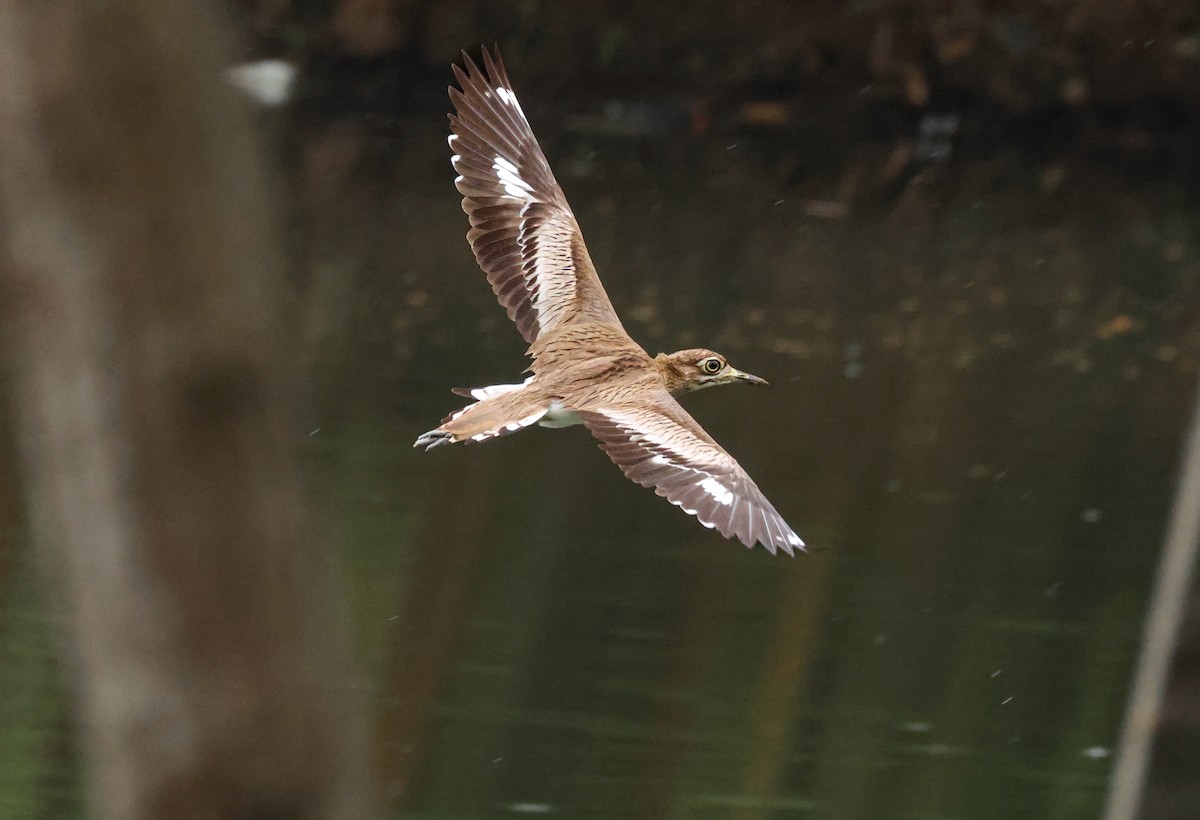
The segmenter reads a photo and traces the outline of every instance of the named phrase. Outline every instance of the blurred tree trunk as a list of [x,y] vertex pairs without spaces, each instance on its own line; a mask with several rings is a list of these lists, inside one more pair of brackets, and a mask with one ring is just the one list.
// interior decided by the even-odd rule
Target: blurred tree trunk
[[369,814],[362,720],[349,692],[350,667],[329,562],[318,553],[305,513],[293,444],[294,362],[284,329],[277,229],[249,119],[220,81],[226,37],[210,3],[175,0],[114,0],[98,3],[41,0],[0,4],[0,315],[10,373],[8,385],[37,547],[65,613],[89,797],[95,816],[110,818],[350,818]]

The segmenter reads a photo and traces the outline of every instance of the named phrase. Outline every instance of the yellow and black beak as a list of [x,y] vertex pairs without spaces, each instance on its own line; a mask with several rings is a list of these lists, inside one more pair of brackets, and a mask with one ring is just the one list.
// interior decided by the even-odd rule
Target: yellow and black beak
[[733,371],[733,377],[738,381],[756,385],[765,385],[769,384],[766,380],[760,377],[731,368]]

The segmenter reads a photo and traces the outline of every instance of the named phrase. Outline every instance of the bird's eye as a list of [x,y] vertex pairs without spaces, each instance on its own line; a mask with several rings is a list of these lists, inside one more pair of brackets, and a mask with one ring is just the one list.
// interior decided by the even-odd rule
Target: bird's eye
[[717,357],[711,357],[704,360],[701,365],[704,372],[711,375],[715,374],[722,369],[722,363]]

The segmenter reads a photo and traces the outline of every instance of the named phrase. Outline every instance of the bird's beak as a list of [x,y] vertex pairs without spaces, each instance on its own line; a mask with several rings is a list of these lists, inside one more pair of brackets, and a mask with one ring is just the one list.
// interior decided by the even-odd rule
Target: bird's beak
[[735,379],[751,384],[760,385],[766,385],[769,383],[764,379],[751,374],[739,371],[735,371]]

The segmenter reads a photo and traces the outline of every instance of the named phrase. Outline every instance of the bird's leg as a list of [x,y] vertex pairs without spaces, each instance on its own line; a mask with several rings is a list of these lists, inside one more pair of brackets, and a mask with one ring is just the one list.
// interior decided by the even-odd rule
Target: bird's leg
[[438,446],[453,443],[455,439],[454,435],[443,430],[437,429],[426,432],[418,437],[413,446],[416,447],[424,446],[426,450],[432,449]]

